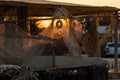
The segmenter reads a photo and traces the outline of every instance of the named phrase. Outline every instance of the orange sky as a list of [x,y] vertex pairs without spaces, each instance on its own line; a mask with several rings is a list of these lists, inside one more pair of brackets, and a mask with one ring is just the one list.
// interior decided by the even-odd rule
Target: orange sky
[[74,3],[87,5],[100,6],[108,6],[112,7],[110,6],[120,8],[120,0],[47,0],[50,1],[54,1],[65,2]]

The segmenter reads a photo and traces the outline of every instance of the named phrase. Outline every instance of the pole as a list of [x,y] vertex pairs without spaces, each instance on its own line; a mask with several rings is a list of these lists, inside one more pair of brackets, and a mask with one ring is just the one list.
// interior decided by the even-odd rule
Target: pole
[[115,44],[114,48],[114,52],[115,64],[115,71],[118,71],[118,47],[117,49],[118,45],[117,47],[118,41],[118,11],[115,11],[115,15],[116,23],[114,29],[114,44]]

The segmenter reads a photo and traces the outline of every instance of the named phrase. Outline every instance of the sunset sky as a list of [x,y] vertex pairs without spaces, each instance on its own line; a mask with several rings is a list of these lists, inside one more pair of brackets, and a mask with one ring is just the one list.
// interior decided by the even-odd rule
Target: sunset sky
[[48,1],[52,1],[65,2],[74,3],[87,5],[100,6],[107,6],[120,8],[120,0],[50,0]]

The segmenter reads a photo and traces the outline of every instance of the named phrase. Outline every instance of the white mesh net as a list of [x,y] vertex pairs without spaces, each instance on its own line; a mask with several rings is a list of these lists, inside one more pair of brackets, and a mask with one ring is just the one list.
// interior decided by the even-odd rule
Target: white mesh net
[[71,20],[67,18],[63,19],[59,19],[62,23],[57,23],[58,21],[58,19],[57,19],[53,20],[53,21],[50,25],[37,35],[32,35],[28,32],[24,31],[24,30],[13,23],[1,23],[0,26],[0,59],[1,59],[0,61],[4,63],[9,63],[18,64],[25,60],[29,59],[35,56],[48,55],[53,55],[51,54],[55,53],[55,55],[70,55],[79,56],[81,52],[80,45],[79,47],[78,41],[82,33],[81,34],[82,30],[80,29],[82,29],[79,22],[75,22],[76,25],[71,24]]

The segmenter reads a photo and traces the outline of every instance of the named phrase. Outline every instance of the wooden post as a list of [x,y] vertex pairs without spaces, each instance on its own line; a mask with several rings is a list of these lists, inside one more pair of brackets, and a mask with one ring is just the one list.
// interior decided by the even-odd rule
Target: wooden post
[[115,71],[118,71],[118,48],[117,50],[118,45],[117,47],[118,41],[118,11],[115,11],[115,14],[116,24],[114,28],[114,43],[115,45],[114,50],[114,54],[115,56],[114,55],[115,61]]
[[27,7],[19,7],[18,10],[18,15],[17,13],[18,17],[18,26],[19,26],[25,30],[27,30],[26,22],[27,20]]
[[[52,60],[52,67],[55,68],[56,68],[56,64],[55,57],[55,49],[53,49],[57,46],[56,45],[54,42],[53,44],[52,48],[53,47]],[[53,28],[54,26],[54,20],[53,18],[51,25]]]
[[[26,24],[27,20],[27,7],[18,7],[17,15],[18,17],[18,26],[24,30],[25,31],[29,30],[27,28],[27,22]],[[23,38],[16,38],[19,43],[16,44],[19,46],[18,50],[20,53],[23,49]],[[21,34],[20,30],[19,33]],[[27,34],[27,33],[26,32],[26,34]]]

